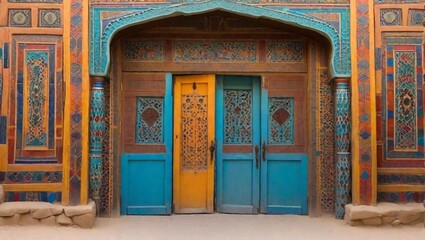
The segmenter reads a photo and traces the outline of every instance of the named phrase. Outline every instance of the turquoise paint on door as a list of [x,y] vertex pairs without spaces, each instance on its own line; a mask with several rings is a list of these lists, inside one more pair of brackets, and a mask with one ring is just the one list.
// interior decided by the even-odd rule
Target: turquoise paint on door
[[[216,99],[216,136],[217,144],[216,201],[218,212],[235,213],[258,213],[259,207],[259,158],[256,162],[256,156],[259,157],[260,131],[260,81],[259,77],[240,76],[217,76]],[[257,146],[257,155],[255,150]]]
[[[295,144],[296,133],[295,129],[303,126],[295,126],[296,114],[302,114],[303,108],[295,110],[295,106],[300,106],[300,98],[292,96],[290,92],[277,96],[269,97],[267,89],[263,88],[260,95],[261,81],[260,77],[242,76],[218,76],[217,80],[216,97],[217,108],[216,119],[217,160],[216,183],[216,203],[218,212],[231,213],[258,213],[258,212],[274,214],[307,214],[307,154],[288,151],[288,146]],[[302,83],[298,88],[303,88]]]
[[[138,112],[130,119],[126,119],[133,122],[127,122],[124,124],[134,124],[134,131],[143,131],[142,135],[130,138],[131,141],[136,141],[139,146],[143,146],[147,149],[155,147],[164,148],[164,152],[137,152],[137,149],[131,153],[122,152],[121,161],[121,204],[120,209],[122,215],[163,214],[171,214],[172,209],[171,205],[172,193],[172,115],[172,77],[170,73],[165,75],[165,96],[160,97],[144,96],[138,96],[135,100],[129,97],[127,101],[141,101],[134,104],[129,104],[125,107],[132,108],[136,105],[136,109],[122,109],[125,111],[131,111]],[[145,112],[151,114],[146,123],[137,120],[136,114],[143,115]],[[157,116],[153,120],[152,116]]]

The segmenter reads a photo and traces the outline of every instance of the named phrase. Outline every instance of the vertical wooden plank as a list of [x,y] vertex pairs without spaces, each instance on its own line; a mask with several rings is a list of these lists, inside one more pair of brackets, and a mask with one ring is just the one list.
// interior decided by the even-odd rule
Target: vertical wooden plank
[[[215,79],[215,75],[209,75],[207,80],[208,86],[208,139],[207,143],[209,148],[211,143],[215,140],[215,84],[216,86]],[[207,203],[208,213],[212,213],[214,209],[214,186],[215,168],[214,166],[216,161],[212,160],[207,163],[207,179],[208,183],[207,190]]]
[[165,170],[165,203],[167,207],[166,214],[171,214],[172,208],[171,210],[172,198],[172,166],[173,144],[173,94],[172,95],[173,81],[172,74],[167,72],[165,82],[165,91],[164,124],[164,141],[166,149]]
[[63,205],[69,205],[69,173],[70,165],[69,167],[70,151],[70,102],[71,98],[70,79],[70,43],[69,39],[70,33],[70,12],[71,4],[68,0],[64,5],[63,18],[64,19],[63,26],[63,34],[64,38],[63,45],[63,55],[64,61],[63,70],[64,72],[63,77],[65,93],[64,96],[64,118],[63,127],[64,131],[63,138],[63,157],[62,159],[63,169],[62,200]]
[[128,155],[124,153],[122,153],[120,158],[121,160],[121,173],[120,171],[121,179],[121,200],[120,211],[121,215],[126,215],[127,213],[128,199]]
[[[263,120],[261,124],[261,139],[265,141],[267,140],[268,136],[268,120],[267,122],[268,116],[268,90],[266,87],[266,80],[264,76],[262,78],[261,105],[261,119]],[[267,210],[267,178],[264,176],[267,176],[267,161],[261,161],[261,175],[260,183],[261,181],[260,192],[260,212],[265,213]]]
[[89,0],[83,0],[82,14],[82,18],[84,23],[82,26],[82,52],[85,53],[82,57],[82,99],[82,142],[81,177],[81,189],[80,204],[87,204],[88,198],[88,190],[89,180],[88,176],[89,168],[88,169],[89,163],[89,119],[90,97],[90,88],[89,65],[89,24]]
[[[252,129],[253,133],[252,138],[253,136],[253,140],[254,148],[256,144],[261,149],[261,144],[264,139],[261,139],[261,112],[266,110],[261,108],[262,101],[261,100],[261,80],[257,77],[251,77],[252,81],[253,102],[252,109],[253,120],[252,121],[253,128]],[[259,197],[260,191],[260,178],[261,160],[261,156],[260,152],[258,157],[259,157],[258,161],[259,169],[257,169],[255,161],[255,154],[254,152],[253,173],[253,202],[254,208],[256,208],[258,213],[259,207],[260,195]]]
[[180,167],[181,169],[179,158],[181,154],[181,127],[180,129],[181,123],[181,83],[174,83],[174,132],[173,136],[174,140],[173,159],[173,207],[175,212],[179,212],[180,208],[180,203],[179,199],[180,193]]
[[216,183],[216,196],[217,211],[222,211],[220,208],[223,201],[223,178],[221,177],[223,174],[223,155],[224,133],[223,135],[224,123],[223,121],[224,117],[224,112],[221,107],[224,106],[224,95],[223,90],[224,80],[223,76],[217,76],[216,85],[216,96],[215,94],[217,108],[216,115],[216,131],[215,135],[216,143],[216,166],[217,178],[215,179]]

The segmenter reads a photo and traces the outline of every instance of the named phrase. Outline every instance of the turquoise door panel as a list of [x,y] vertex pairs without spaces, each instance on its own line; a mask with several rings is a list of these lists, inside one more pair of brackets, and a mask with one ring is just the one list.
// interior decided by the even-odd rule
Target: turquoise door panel
[[[307,214],[307,186],[308,182],[307,169],[307,154],[295,154],[283,150],[283,147],[290,145],[293,141],[293,134],[294,130],[297,126],[291,125],[287,131],[281,128],[286,125],[280,121],[281,125],[272,129],[269,111],[274,111],[278,114],[283,112],[289,116],[287,119],[291,120],[291,115],[295,111],[291,111],[291,104],[285,105],[288,107],[285,113],[282,109],[278,113],[279,107],[272,106],[266,89],[262,89],[261,106],[262,110],[261,117],[262,121],[261,130],[262,141],[261,180],[261,191],[260,210],[262,213],[277,214]],[[275,98],[274,101],[281,101],[287,103],[286,100],[293,101],[290,96],[282,99]],[[274,150],[271,154],[268,150],[271,146]],[[272,138],[270,134],[275,134]]]
[[172,209],[171,205],[172,201],[172,118],[172,78],[171,74],[167,74],[165,79],[166,83],[166,88],[164,100],[163,115],[163,143],[165,146],[165,152],[161,153],[122,153],[121,160],[121,215],[166,214],[171,214]]
[[260,140],[260,81],[258,77],[240,76],[217,76],[216,99],[216,141],[217,145],[216,164],[217,169],[216,174],[216,201],[217,211],[225,213],[258,213],[259,203],[259,166],[256,162],[255,146],[259,146]]

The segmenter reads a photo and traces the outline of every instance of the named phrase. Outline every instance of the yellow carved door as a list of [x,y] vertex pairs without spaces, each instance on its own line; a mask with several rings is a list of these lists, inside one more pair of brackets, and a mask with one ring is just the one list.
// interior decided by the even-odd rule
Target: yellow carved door
[[173,191],[174,213],[209,213],[213,212],[214,173],[214,151],[215,103],[215,75],[193,75],[191,76],[180,76],[175,78],[174,93],[174,140],[173,183]]

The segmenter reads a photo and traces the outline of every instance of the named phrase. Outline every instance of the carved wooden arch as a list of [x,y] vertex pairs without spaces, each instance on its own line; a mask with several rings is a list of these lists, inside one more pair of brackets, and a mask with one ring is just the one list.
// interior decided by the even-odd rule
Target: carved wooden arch
[[351,74],[349,35],[349,31],[346,30],[339,32],[331,25],[321,20],[292,9],[283,9],[278,10],[241,3],[237,3],[227,0],[210,0],[210,1],[161,6],[131,10],[128,14],[120,15],[113,19],[106,22],[101,22],[96,9],[92,10],[91,40],[90,65],[90,74],[93,76],[107,76],[110,63],[110,45],[113,38],[120,31],[133,26],[169,17],[183,15],[194,15],[218,10],[248,17],[257,18],[263,18],[305,29],[319,33],[328,39],[332,47],[331,61],[330,63],[331,73],[333,77],[349,77]]

